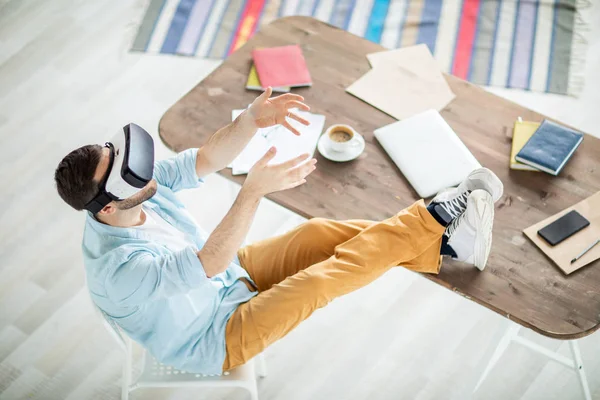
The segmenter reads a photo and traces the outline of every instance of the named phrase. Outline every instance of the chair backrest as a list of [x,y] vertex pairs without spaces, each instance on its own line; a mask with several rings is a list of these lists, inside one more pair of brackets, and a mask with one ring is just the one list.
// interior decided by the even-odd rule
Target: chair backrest
[[[103,325],[108,332],[110,336],[114,339],[120,348],[127,353],[128,351],[128,341],[131,340],[127,337],[124,337],[120,329],[116,323],[104,311],[99,308],[90,296],[89,299],[91,304],[95,311],[100,317],[102,320]],[[87,288],[87,281],[86,286]]]
[[127,352],[128,347],[126,341],[131,339],[124,337],[120,329],[116,323],[104,312],[100,309],[94,304],[95,311],[101,316],[102,320],[104,326],[111,336],[123,350],[123,351]]

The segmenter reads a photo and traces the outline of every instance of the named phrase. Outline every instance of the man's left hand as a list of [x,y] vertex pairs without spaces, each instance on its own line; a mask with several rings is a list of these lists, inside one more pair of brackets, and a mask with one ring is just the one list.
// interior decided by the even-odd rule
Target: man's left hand
[[265,92],[255,99],[249,108],[249,112],[258,128],[263,128],[279,124],[282,125],[296,135],[300,136],[300,132],[291,125],[286,119],[286,117],[292,118],[304,125],[309,125],[309,121],[288,110],[295,108],[305,111],[309,111],[310,107],[302,102],[305,99],[300,95],[288,93],[275,97],[269,98],[272,93],[272,88],[268,87]]

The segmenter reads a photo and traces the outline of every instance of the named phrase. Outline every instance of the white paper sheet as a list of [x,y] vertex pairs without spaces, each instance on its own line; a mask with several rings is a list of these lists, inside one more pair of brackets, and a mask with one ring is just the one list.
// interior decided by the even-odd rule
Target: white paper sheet
[[[284,162],[305,153],[307,153],[313,156],[317,145],[318,140],[323,130],[326,116],[302,111],[295,109],[291,111],[311,122],[309,126],[305,126],[293,119],[287,118],[288,122],[301,133],[300,137],[295,135],[281,125],[277,125],[272,127],[259,129],[254,137],[250,140],[246,146],[234,161],[230,165],[233,175],[238,175],[247,173],[250,169],[268,150],[272,146],[276,147],[278,153],[269,164],[276,164]],[[245,110],[232,110],[232,120],[233,120]]]

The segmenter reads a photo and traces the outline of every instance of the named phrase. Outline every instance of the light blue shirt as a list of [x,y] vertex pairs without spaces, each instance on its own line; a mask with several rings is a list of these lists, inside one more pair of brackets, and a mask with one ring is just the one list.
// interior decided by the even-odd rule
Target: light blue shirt
[[206,243],[205,235],[174,194],[179,190],[197,187],[203,181],[197,177],[195,169],[197,149],[189,149],[172,158],[154,163],[154,177],[158,184],[157,195],[143,203],[167,222],[185,234],[186,241],[196,244],[179,251],[171,251],[163,244],[153,241],[142,229],[113,227],[99,222],[88,212],[82,246],[88,286],[94,303],[105,313],[128,335],[147,349],[159,361],[185,371],[209,374],[221,373],[225,355],[225,329],[227,321],[238,305],[248,300],[258,293],[249,291],[245,284],[237,279],[244,277],[252,282],[247,272],[241,267],[236,257],[225,271],[208,279],[196,253]]

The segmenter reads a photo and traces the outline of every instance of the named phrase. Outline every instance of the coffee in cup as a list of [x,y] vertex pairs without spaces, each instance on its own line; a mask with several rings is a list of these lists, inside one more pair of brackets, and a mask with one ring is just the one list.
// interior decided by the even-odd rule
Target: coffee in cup
[[330,132],[329,136],[332,141],[341,143],[346,142],[352,139],[353,135],[345,131],[337,130],[338,131],[334,131]]
[[328,128],[325,134],[328,140],[328,144],[330,148],[334,151],[338,152],[342,152],[346,151],[351,148],[360,144],[356,131],[351,127],[347,125],[339,124],[335,124]]

